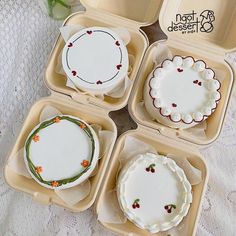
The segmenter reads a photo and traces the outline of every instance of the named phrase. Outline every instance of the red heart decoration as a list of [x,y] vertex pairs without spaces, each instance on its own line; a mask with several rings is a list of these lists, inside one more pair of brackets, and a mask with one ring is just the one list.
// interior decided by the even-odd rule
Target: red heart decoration
[[72,73],[73,76],[76,76],[77,74],[77,72],[73,70]]
[[92,33],[92,31],[87,31],[87,34],[91,35]]
[[118,66],[117,64],[117,69],[120,70],[122,66],[120,63]]
[[178,104],[172,103],[172,107],[174,107],[174,108],[178,106],[176,105]]
[[183,72],[183,69],[179,68],[176,70],[179,72]]
[[116,45],[119,46],[120,46],[120,45],[119,41],[116,41]]
[[198,84],[198,80],[196,80],[192,82],[195,84]]
[[73,46],[74,45],[70,42],[68,45],[69,48]]
[[97,80],[97,85],[102,84],[103,84],[103,82],[99,80],[98,82]]
[[198,85],[201,86],[202,86],[202,82],[199,82]]

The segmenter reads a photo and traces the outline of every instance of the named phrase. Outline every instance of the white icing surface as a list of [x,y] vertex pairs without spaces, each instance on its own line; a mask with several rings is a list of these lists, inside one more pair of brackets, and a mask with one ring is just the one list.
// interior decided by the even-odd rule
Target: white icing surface
[[41,175],[43,179],[48,181],[53,180],[58,180],[71,177],[84,170],[80,163],[84,160],[88,160],[91,158],[92,144],[89,138],[82,129],[75,124],[66,120],[62,120],[59,124],[55,123],[44,129],[39,132],[40,140],[39,142],[32,142],[30,146],[30,156],[35,166],[43,166],[43,171]]
[[[179,168],[174,161],[163,156],[148,153],[144,155],[140,155],[134,160],[127,164],[121,172],[118,181],[118,187],[117,192],[120,205],[129,220],[133,221],[136,225],[153,233],[167,230],[179,224],[187,213],[192,199],[191,190],[191,186],[186,177],[182,169]],[[171,212],[168,213],[166,208],[164,207],[171,204],[176,205],[176,209],[172,208]],[[138,199],[139,208],[133,208],[133,205],[136,199]],[[153,168],[149,167],[154,164]],[[150,171],[146,171],[148,167]]]
[[63,49],[62,60],[63,67],[67,75],[77,87],[83,90],[95,93],[98,92],[109,92],[123,80],[127,74],[129,65],[128,60],[128,54],[127,49],[122,40],[117,34],[108,28],[96,27],[92,27],[81,30],[70,38]]
[[[88,177],[95,166],[98,156],[98,141],[95,133],[91,129],[95,143],[95,149],[93,162],[91,163],[92,151],[92,142],[86,133],[77,125],[67,120],[60,120],[60,123],[55,123],[47,127],[40,130],[37,134],[39,137],[39,141],[35,142],[32,140],[30,144],[29,151],[29,156],[34,166],[38,167],[42,167],[41,177],[46,181],[56,181],[73,177],[82,172],[85,168],[81,164],[84,160],[88,160],[91,165],[90,170],[82,175],[79,179],[72,183],[62,186],[62,188],[69,187],[73,186],[80,183]],[[45,185],[34,178],[38,182],[46,187],[51,187]],[[29,136],[39,127],[39,124],[31,133]],[[25,155],[26,166],[28,166],[28,162]],[[28,167],[30,174],[34,177],[31,172]],[[79,119],[72,117],[75,119],[79,120]]]
[[[185,113],[189,114],[201,108],[202,105],[208,101],[208,95],[209,91],[206,87],[205,81],[201,78],[199,74],[190,68],[186,69],[186,68],[183,69],[184,71],[180,73],[177,71],[177,67],[173,67],[173,69],[166,71],[166,74],[164,78],[159,78],[159,88],[158,90],[164,106],[169,107],[174,112]],[[201,87],[193,83],[194,80],[198,80],[202,82],[202,86]],[[177,108],[171,108],[173,103],[177,104]]]
[[181,122],[185,126],[184,128],[193,123],[201,122],[213,113],[221,96],[219,90],[220,86],[220,82],[214,78],[215,74],[213,70],[209,68],[206,69],[206,64],[202,61],[196,61],[196,63],[192,57],[183,58],[179,56],[175,56],[172,60],[165,60],[162,64],[162,66],[155,69],[147,81],[144,99],[147,110],[153,117],[162,122],[167,117],[169,120],[167,125],[172,127],[181,128],[181,125],[176,123]]

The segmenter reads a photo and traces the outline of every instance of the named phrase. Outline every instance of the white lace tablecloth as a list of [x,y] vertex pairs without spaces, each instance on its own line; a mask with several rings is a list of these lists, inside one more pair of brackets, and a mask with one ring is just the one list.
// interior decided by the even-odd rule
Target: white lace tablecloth
[[[28,236],[67,235],[80,235],[85,236],[94,235],[113,235],[97,223],[95,215],[91,209],[81,213],[71,213],[57,206],[43,206],[31,200],[29,196],[12,190],[4,181],[2,169],[7,155],[21,127],[23,120],[32,104],[42,96],[46,96],[48,92],[43,81],[43,74],[48,56],[59,32],[58,27],[61,23],[46,17],[39,8],[36,0],[0,0],[0,162],[1,166],[0,179],[0,235]],[[197,235],[201,236],[218,235],[230,236],[236,235],[236,105],[236,97],[234,93],[223,130],[219,139],[210,147],[203,149],[202,153],[206,158],[210,171],[210,179],[205,197]],[[125,111],[117,113],[116,120],[129,118]],[[236,55],[232,54],[227,59],[236,67]],[[120,124],[119,129],[124,130],[129,128],[126,123],[125,127]],[[134,125],[131,121],[130,126]]]

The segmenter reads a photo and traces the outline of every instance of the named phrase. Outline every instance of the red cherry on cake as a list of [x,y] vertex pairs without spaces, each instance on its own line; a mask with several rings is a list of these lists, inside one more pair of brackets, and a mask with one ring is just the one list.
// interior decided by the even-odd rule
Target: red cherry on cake
[[183,73],[183,69],[179,68],[176,70],[181,73],[182,71]]
[[198,85],[201,86],[202,86],[202,82],[199,82]]
[[172,102],[172,107],[176,108],[177,106],[177,104],[173,103]]
[[194,84],[197,84],[198,82],[198,80],[193,81]]
[[155,167],[154,169],[155,165],[156,164],[150,164],[146,169],[147,172],[155,173]]
[[168,214],[172,213],[172,209],[176,209],[176,205],[170,204],[171,205],[167,205],[163,208],[168,212],[166,213],[170,213]]
[[132,207],[133,209],[140,208],[139,201],[141,200],[137,199],[133,202]]
[[92,31],[87,31],[87,34],[91,35],[92,33]]

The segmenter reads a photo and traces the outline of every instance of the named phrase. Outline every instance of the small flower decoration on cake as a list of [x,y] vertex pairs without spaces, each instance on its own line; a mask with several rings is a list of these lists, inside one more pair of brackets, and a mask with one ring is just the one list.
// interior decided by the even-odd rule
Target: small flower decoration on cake
[[82,160],[84,161],[80,164],[85,168],[89,166],[89,161],[87,160]]
[[35,142],[39,142],[40,141],[40,137],[39,134],[35,134],[33,137],[33,141]]

